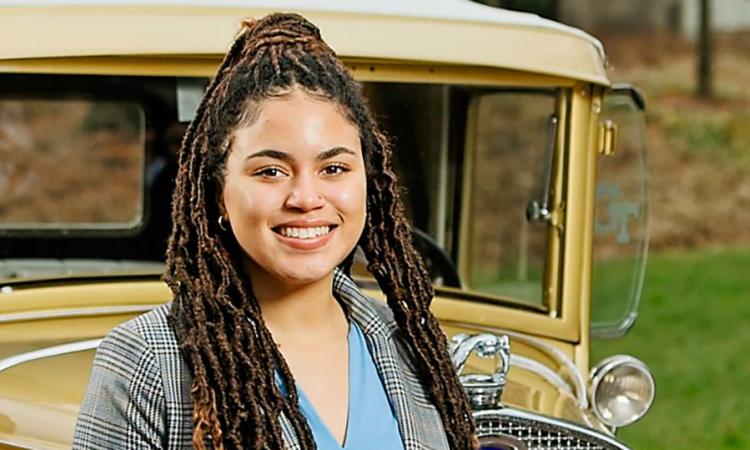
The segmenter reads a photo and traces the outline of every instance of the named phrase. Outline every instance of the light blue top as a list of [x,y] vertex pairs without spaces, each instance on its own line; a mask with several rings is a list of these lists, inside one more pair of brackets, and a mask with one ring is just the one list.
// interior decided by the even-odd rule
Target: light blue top
[[[344,447],[342,447],[322,420],[302,389],[297,385],[301,412],[310,426],[318,450],[404,450],[396,417],[388,398],[362,332],[354,322],[350,322],[350,328],[348,336],[349,356],[349,394],[348,417]],[[281,381],[277,375],[277,381]]]

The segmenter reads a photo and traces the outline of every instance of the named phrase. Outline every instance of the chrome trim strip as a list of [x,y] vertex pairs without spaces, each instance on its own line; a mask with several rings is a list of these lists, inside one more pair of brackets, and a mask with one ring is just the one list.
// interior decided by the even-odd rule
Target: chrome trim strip
[[72,353],[94,349],[98,347],[102,340],[101,338],[70,343],[49,347],[23,353],[0,360],[0,373],[6,370],[21,364],[41,359]]
[[575,391],[575,396],[578,401],[580,409],[585,410],[589,407],[586,385],[583,375],[579,372],[573,360],[567,356],[564,352],[545,342],[540,339],[521,333],[497,328],[447,320],[442,321],[451,325],[481,332],[488,332],[507,335],[514,339],[524,342],[541,350],[566,368],[575,383],[572,387]]
[[586,383],[583,376],[579,371],[572,359],[567,356],[564,352],[549,344],[537,338],[520,333],[509,331],[504,333],[514,338],[527,343],[543,350],[564,366],[572,377],[575,384],[575,392],[581,409],[588,409],[588,401],[586,389]]
[[8,446],[12,449],[19,450],[44,450],[40,447],[30,447],[12,442],[11,440],[0,438],[0,445],[4,446]]
[[85,280],[100,280],[114,277],[127,278],[148,276],[157,278],[165,272],[165,266],[164,262],[135,260],[110,260],[88,259],[14,258],[10,259],[0,259],[0,283],[12,286],[23,286],[32,283],[65,282]]
[[148,304],[146,305],[132,305],[67,309],[28,311],[16,313],[9,313],[0,315],[0,324],[33,320],[54,319],[93,316],[97,316],[130,313],[145,313],[163,304]]
[[602,441],[621,450],[630,450],[625,444],[613,437],[602,433],[596,430],[582,426],[578,424],[538,414],[527,412],[509,407],[505,407],[497,410],[478,411],[473,413],[475,418],[481,418],[484,416],[494,417],[492,416],[504,416],[533,421],[541,422],[593,437]]
[[511,354],[510,363],[511,367],[518,367],[529,371],[539,375],[548,380],[558,388],[573,397],[575,396],[570,387],[560,375],[541,363],[530,358],[518,355]]

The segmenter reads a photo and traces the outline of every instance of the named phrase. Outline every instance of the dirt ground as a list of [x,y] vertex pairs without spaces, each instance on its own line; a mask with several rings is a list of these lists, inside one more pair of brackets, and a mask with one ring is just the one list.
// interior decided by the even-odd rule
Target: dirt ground
[[697,98],[694,94],[696,83],[696,54],[692,43],[668,36],[627,36],[598,33],[606,48],[611,66],[610,75],[615,82],[631,82],[640,88],[646,98],[648,129],[648,151],[651,167],[651,245],[653,249],[692,248],[706,246],[730,246],[750,243],[750,33],[718,35],[715,40],[714,73],[715,98],[709,100]]

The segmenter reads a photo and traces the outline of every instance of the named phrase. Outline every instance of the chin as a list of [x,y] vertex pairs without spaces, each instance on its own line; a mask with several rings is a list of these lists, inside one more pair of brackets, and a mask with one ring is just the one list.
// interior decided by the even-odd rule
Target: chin
[[301,285],[313,283],[330,276],[337,265],[325,264],[309,264],[299,263],[295,267],[291,267],[287,270],[278,270],[275,276],[289,285]]
[[255,259],[251,256],[253,252],[248,250],[258,250],[249,247],[245,252],[245,263],[250,274],[257,272],[288,286],[302,286],[320,281],[331,276],[335,269],[350,253],[349,246],[337,246],[312,252],[293,251],[281,246],[268,245],[265,249],[258,251]]

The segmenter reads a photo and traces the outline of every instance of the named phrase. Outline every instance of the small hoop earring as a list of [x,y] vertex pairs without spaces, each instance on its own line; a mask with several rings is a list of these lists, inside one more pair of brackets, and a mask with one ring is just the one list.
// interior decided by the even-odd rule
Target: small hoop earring
[[224,231],[227,231],[227,229],[224,223],[223,216],[220,215],[217,220],[219,228]]

